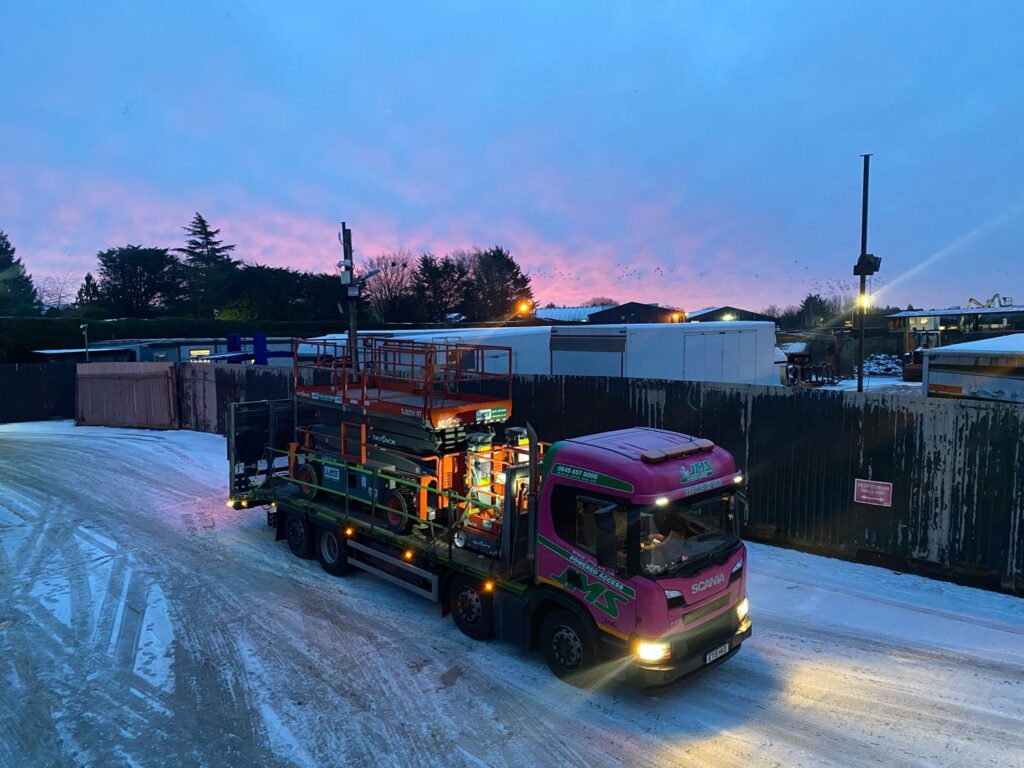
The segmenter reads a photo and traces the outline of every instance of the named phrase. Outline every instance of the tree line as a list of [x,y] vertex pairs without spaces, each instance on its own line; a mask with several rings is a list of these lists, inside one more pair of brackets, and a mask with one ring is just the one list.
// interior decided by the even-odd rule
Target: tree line
[[[856,294],[840,290],[826,298],[818,293],[811,292],[806,295],[799,305],[791,305],[785,308],[772,304],[761,310],[761,314],[767,315],[775,320],[779,328],[786,330],[806,329],[822,326],[835,326],[840,320],[853,319],[858,307]],[[867,310],[869,314],[891,314],[902,310],[897,306],[874,306]]]
[[[32,281],[5,232],[0,231],[0,316],[130,317],[135,318],[170,317],[220,318],[226,320],[338,320],[343,293],[337,275],[246,263],[235,257],[236,245],[226,243],[203,216],[197,212],[185,231],[184,246],[173,248],[127,245],[99,251],[95,275],[90,271],[79,281],[68,275]],[[453,252],[442,256],[401,251],[380,254],[364,260],[358,273],[363,285],[362,317],[381,322],[497,321],[514,315],[518,303],[534,300],[529,277],[506,249],[496,247]]]

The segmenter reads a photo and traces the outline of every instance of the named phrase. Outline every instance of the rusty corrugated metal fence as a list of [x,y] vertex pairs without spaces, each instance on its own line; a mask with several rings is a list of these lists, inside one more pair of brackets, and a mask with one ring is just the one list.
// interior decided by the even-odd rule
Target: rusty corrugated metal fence
[[[970,578],[1024,591],[1024,405],[941,400],[894,394],[794,390],[750,385],[609,378],[517,376],[513,394],[513,422],[531,421],[545,440],[641,424],[705,436],[733,452],[748,478],[750,515],[747,526],[749,536],[872,562]],[[857,478],[892,483],[891,508],[854,502],[854,483]]]
[[29,363],[25,364],[0,364],[0,423],[20,421],[34,421],[73,418],[75,408],[75,367],[73,363]]
[[[733,452],[748,478],[749,514],[747,536],[871,562],[994,583],[1024,591],[1024,405],[931,399],[894,394],[787,390],[779,387],[615,378],[538,376],[514,378],[512,424],[533,423],[544,441],[641,424],[705,436]],[[166,409],[141,421],[169,425],[179,412],[181,427],[224,433],[226,405],[233,401],[283,398],[291,395],[291,369],[179,363],[172,389],[164,389],[159,374],[143,380],[155,403],[162,392]],[[123,404],[106,410],[115,416],[123,411],[131,390],[117,375],[99,370],[84,382],[80,373],[80,405],[84,391],[97,414],[105,397]],[[856,479],[891,483],[891,506],[876,506],[853,500]]]
[[75,415],[76,424],[86,425],[132,427],[155,429],[175,429],[179,426],[174,363],[142,362],[138,363],[86,363],[77,365],[77,391]]

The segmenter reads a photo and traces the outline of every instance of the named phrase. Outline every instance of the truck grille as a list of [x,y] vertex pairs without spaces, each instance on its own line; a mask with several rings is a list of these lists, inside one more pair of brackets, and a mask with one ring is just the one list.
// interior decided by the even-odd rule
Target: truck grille
[[695,629],[670,637],[673,659],[683,659],[695,654],[700,654],[713,647],[729,640],[736,632],[738,628],[738,620],[734,611],[728,611]]

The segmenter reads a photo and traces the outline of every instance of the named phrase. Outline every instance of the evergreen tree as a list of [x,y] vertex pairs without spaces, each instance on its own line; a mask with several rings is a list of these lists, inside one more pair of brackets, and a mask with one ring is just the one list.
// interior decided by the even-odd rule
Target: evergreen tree
[[218,237],[221,230],[212,228],[202,215],[196,212],[190,225],[183,228],[188,237],[185,247],[173,249],[183,260],[179,273],[179,280],[182,290],[180,300],[170,302],[180,306],[189,313],[199,317],[213,317],[214,311],[232,299],[232,287],[238,277],[239,262],[232,259],[230,254],[235,248],[235,244],[225,244]]
[[82,284],[78,290],[75,302],[79,306],[83,306],[97,303],[100,297],[99,289],[97,284],[91,273],[87,273]]
[[813,327],[825,320],[832,314],[831,309],[828,303],[821,295],[814,293],[809,293],[803,300],[800,306],[800,311],[804,327],[809,328]]
[[172,249],[183,256],[187,265],[192,267],[205,268],[237,264],[230,255],[236,246],[232,244],[225,245],[222,240],[216,239],[220,233],[220,229],[212,229],[207,221],[202,215],[196,212],[192,221],[189,226],[183,228],[188,236],[187,245],[183,248]]
[[118,248],[112,248],[97,254],[99,265],[97,286],[99,299],[115,313],[130,317],[144,317],[160,313],[177,292],[175,273],[176,260],[165,248],[143,248],[137,245],[129,245]]
[[0,229],[0,316],[17,316],[38,315],[41,309],[38,294],[30,276],[26,272],[19,258],[15,258],[15,249],[6,234]]
[[530,280],[507,250],[495,246],[486,250],[474,250],[468,259],[469,273],[469,284],[466,291],[467,299],[463,313],[471,320],[506,319],[515,313],[517,305],[524,300],[532,301],[533,297]]
[[415,279],[415,292],[419,311],[423,320],[438,323],[444,322],[448,316],[458,311],[464,306],[469,286],[469,269],[463,261],[449,256],[442,258],[427,253],[420,256],[417,265]]

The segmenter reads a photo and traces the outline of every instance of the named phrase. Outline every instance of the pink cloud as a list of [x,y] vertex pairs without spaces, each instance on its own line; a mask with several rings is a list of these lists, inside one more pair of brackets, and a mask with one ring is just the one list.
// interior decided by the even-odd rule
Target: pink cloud
[[[513,214],[490,218],[473,211],[411,223],[394,215],[356,206],[348,217],[360,258],[401,248],[438,253],[498,243],[509,249],[533,279],[535,294],[543,303],[574,304],[603,294],[622,301],[639,300],[692,309],[725,302],[756,309],[778,299],[779,288],[788,286],[777,269],[749,267],[750,263],[766,263],[754,246],[730,235],[728,213],[711,209],[696,211],[681,223],[672,200],[627,200],[615,215],[614,238],[600,239],[589,232],[588,212],[570,208],[558,183],[549,183],[548,199],[566,235],[548,235]],[[0,223],[7,230],[29,270],[37,276],[94,270],[96,251],[130,242],[171,247],[183,243],[182,228],[198,209],[222,230],[222,238],[237,244],[237,255],[247,261],[314,271],[333,271],[339,252],[336,236],[340,222],[278,208],[233,189],[176,199],[137,182],[88,178],[50,171],[19,179],[11,169],[0,168],[0,174],[10,182],[0,186],[0,200],[11,219]],[[535,174],[533,184],[544,187],[543,175]]]

